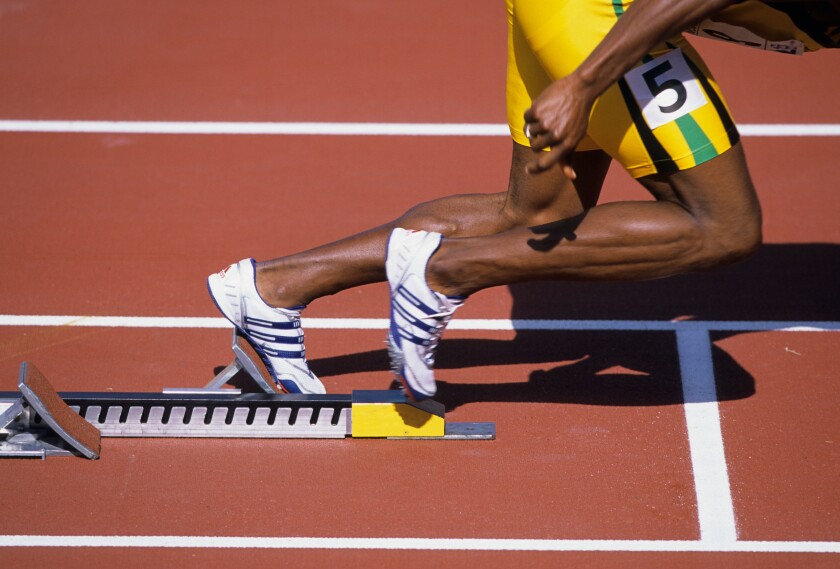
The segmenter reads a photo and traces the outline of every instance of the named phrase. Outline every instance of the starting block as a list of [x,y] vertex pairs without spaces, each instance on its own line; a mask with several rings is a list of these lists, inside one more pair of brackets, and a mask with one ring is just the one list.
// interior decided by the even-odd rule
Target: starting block
[[[99,459],[101,432],[69,407],[55,391],[40,371],[30,364],[22,363],[19,378],[20,397],[0,413],[0,432],[6,431],[8,437],[4,440],[0,440],[0,456],[27,457],[35,457],[44,458],[48,455],[72,455],[75,451],[90,459]],[[49,437],[41,437],[29,428],[36,423],[45,425],[53,436]]]
[[[278,389],[271,375],[263,363],[259,355],[247,340],[238,330],[233,329],[232,350],[234,354],[234,361],[223,370],[201,390],[213,390],[220,389],[238,373],[243,372],[263,391],[267,393],[276,393],[283,394],[284,392]],[[174,389],[168,389],[164,391],[173,393]],[[193,391],[188,389],[179,391]]]
[[[444,406],[432,400],[413,402],[402,390],[356,391],[348,395],[310,395],[278,393],[270,376],[256,352],[244,338],[234,332],[233,341],[234,361],[203,388],[168,388],[162,393],[122,393],[56,392],[41,372],[31,364],[22,363],[19,379],[20,393],[0,392],[0,457],[36,457],[80,455],[92,459],[99,458],[101,437],[272,438],[361,438],[466,440],[495,439],[495,425],[491,423],[452,423],[446,421]],[[261,389],[260,393],[242,393],[240,389],[221,387],[242,371]]]

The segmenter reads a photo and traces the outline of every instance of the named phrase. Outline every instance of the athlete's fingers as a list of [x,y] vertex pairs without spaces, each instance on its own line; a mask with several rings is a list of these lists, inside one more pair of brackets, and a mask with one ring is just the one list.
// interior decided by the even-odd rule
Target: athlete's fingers
[[524,130],[526,137],[530,139],[545,134],[548,130],[541,118],[545,114],[539,110],[535,103],[524,112]]
[[534,159],[526,165],[526,171],[530,174],[539,174],[546,171],[554,165],[558,159],[557,156],[557,149],[538,153]]
[[550,138],[544,133],[536,134],[532,131],[525,135],[531,134],[528,136],[530,145],[533,150],[541,150],[550,147]]
[[537,117],[537,113],[533,105],[527,109],[524,114],[524,120],[525,124],[532,124],[535,126],[539,126],[539,121]]
[[532,149],[537,150],[542,150],[561,146],[565,146],[564,142],[566,138],[565,134],[545,128],[541,128],[537,129],[529,123],[528,125],[530,133],[529,142]]
[[573,150],[563,146],[557,146],[546,152],[539,152],[534,159],[526,165],[526,172],[533,174],[539,174],[555,166],[560,167],[565,175],[572,180],[576,179],[576,173],[570,164],[570,160]]
[[523,129],[525,135],[533,147],[534,143],[540,140],[546,133],[546,131],[541,125],[538,121],[532,121],[530,122],[526,122]]

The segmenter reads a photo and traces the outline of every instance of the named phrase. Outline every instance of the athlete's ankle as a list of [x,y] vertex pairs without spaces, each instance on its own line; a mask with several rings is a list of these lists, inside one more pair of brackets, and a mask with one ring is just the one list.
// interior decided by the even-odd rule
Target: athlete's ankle
[[464,274],[463,269],[458,262],[453,262],[448,254],[448,248],[445,240],[429,260],[426,269],[426,278],[427,284],[431,290],[448,297],[467,297],[476,290],[470,289],[466,282],[460,276]]
[[256,263],[255,281],[257,292],[265,303],[274,308],[293,309],[299,309],[306,305],[294,292],[290,286],[285,282],[280,271],[275,268],[269,267],[261,263]]

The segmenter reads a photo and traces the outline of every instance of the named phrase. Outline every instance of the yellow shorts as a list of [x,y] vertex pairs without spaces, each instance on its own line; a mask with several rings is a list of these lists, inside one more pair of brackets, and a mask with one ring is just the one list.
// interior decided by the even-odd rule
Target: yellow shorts
[[[579,151],[601,149],[620,162],[633,178],[688,169],[711,159],[731,148],[738,141],[738,133],[717,85],[699,56],[682,36],[678,36],[651,51],[640,64],[600,96],[592,108],[587,135],[578,147]],[[569,0],[506,0],[509,30],[508,45],[507,102],[508,121],[512,138],[519,144],[530,146],[524,134],[524,114],[534,100],[552,81],[570,75],[601,41],[632,0]]]

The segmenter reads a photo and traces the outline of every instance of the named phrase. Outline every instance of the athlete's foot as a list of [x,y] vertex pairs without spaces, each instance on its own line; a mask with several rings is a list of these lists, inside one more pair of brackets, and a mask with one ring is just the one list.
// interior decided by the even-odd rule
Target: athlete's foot
[[442,333],[455,311],[465,300],[461,297],[448,297],[431,290],[426,281],[425,273],[429,259],[439,247],[442,237],[439,233],[398,229],[392,232],[387,246],[385,266],[390,288],[390,323],[388,337],[388,346],[392,369],[411,397],[418,401],[433,396],[436,390],[433,368],[436,348]]
[[233,323],[257,352],[270,372],[279,390],[292,393],[326,393],[323,384],[309,369],[305,356],[304,337],[300,324],[299,308],[275,308],[266,303],[257,291],[255,279],[255,264],[253,259],[246,259],[208,277],[208,289],[213,300],[224,316]]

